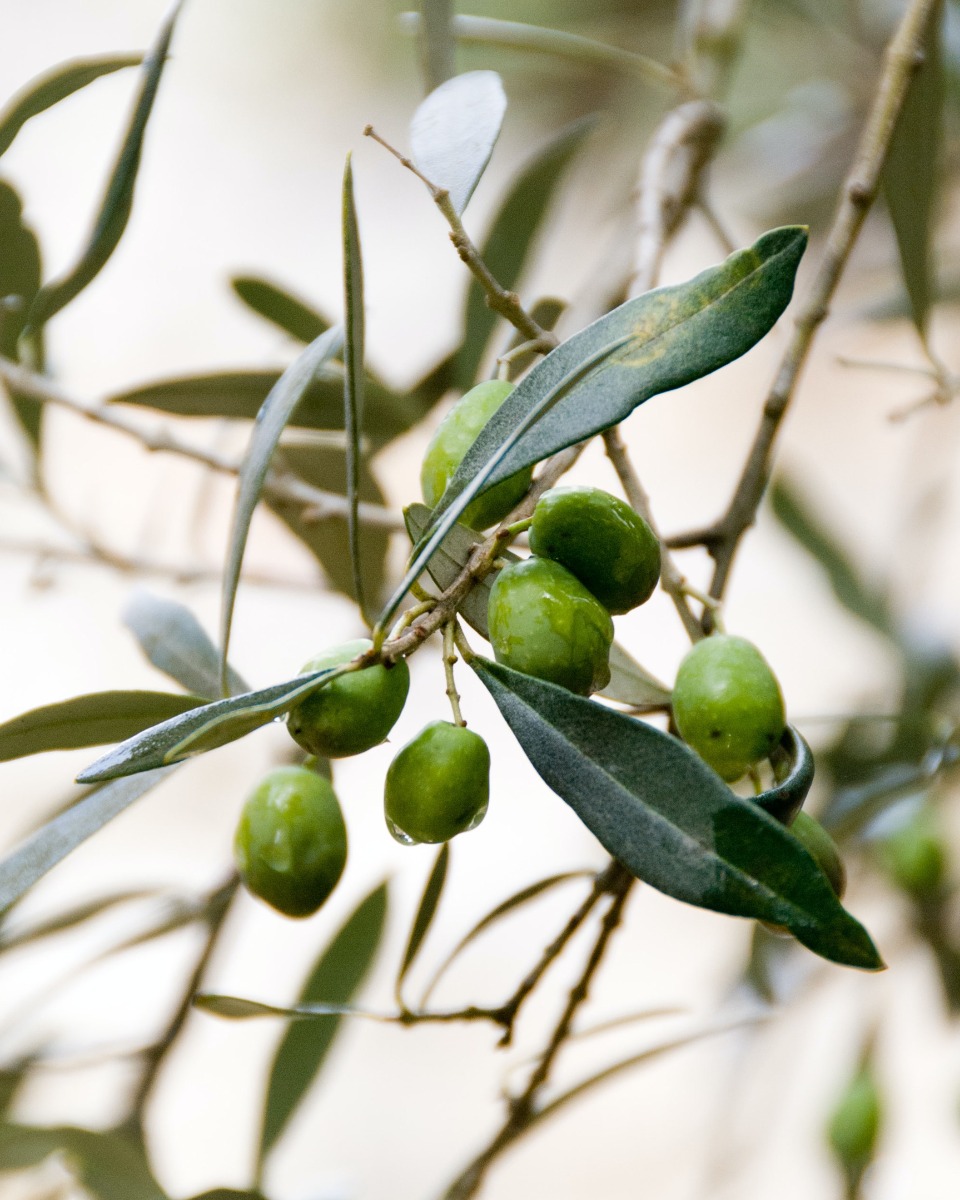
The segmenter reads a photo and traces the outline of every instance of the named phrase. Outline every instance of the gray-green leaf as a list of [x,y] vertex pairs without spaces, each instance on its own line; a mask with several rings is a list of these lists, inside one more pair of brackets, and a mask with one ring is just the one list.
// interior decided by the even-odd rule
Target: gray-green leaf
[[449,843],[444,843],[439,850],[428,878],[412,925],[396,982],[396,996],[400,1000],[403,983],[418,953],[429,930],[437,910],[445,882],[449,861]]
[[268,280],[255,276],[236,276],[231,279],[231,287],[240,300],[256,313],[302,343],[309,344],[329,328],[330,322],[308,304],[286,290]]
[[500,77],[494,71],[475,71],[452,77],[433,90],[419,106],[412,119],[410,134],[413,161],[431,183],[448,191],[451,203],[457,214],[462,214],[488,162],[499,135],[507,104]]
[[0,1171],[20,1170],[39,1165],[54,1154],[60,1156],[86,1194],[98,1200],[167,1200],[166,1195],[153,1177],[142,1142],[130,1135],[113,1131],[97,1131],[68,1126],[50,1127],[6,1123],[0,1126]]
[[363,569],[360,551],[358,514],[364,399],[364,356],[365,327],[362,255],[354,196],[351,159],[348,154],[342,184],[342,230],[344,274],[344,426],[346,437],[346,494],[348,502],[348,545],[352,572],[353,592],[362,615],[366,617],[363,581]]
[[807,947],[829,960],[865,969],[879,969],[883,964],[867,932],[839,903],[820,867],[788,830],[756,804],[740,798],[683,743],[649,725],[555,686],[478,658],[472,663],[539,775],[571,807],[600,841],[631,873],[669,895],[697,906],[785,926]]

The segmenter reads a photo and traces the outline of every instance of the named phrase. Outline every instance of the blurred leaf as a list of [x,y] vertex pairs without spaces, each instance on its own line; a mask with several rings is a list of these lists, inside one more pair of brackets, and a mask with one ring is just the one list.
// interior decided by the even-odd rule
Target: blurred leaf
[[[299,1003],[324,1002],[345,1005],[358,990],[373,961],[381,941],[387,913],[388,887],[384,882],[368,895],[351,915],[315,965],[300,994]],[[259,1154],[261,1164],[280,1137],[292,1115],[321,1069],[340,1025],[340,1017],[334,1016],[327,1020],[293,1024],[287,1031],[274,1058],[267,1090]]]
[[74,60],[61,64],[52,71],[34,79],[12,99],[0,114],[0,155],[4,154],[26,122],[98,79],[121,69],[139,65],[144,61],[141,55],[117,55]]
[[227,658],[236,592],[250,523],[280,437],[309,384],[328,360],[339,352],[342,346],[342,331],[336,326],[319,337],[286,370],[271,391],[258,414],[238,478],[237,493],[222,588],[221,635],[221,682],[223,692],[227,691]]
[[352,1016],[377,1016],[348,1004],[336,1004],[319,1002],[299,1003],[289,1006],[273,1005],[241,997],[214,993],[199,993],[194,997],[193,1004],[198,1009],[227,1020],[246,1020],[277,1017],[292,1020],[317,1021],[329,1017]]
[[399,1003],[404,981],[417,955],[428,932],[436,913],[445,882],[449,860],[449,843],[444,843],[439,849],[425,887],[410,933],[396,982],[396,993]]
[[21,928],[5,930],[0,934],[0,952],[7,952],[50,936],[55,936],[100,915],[111,908],[158,895],[155,890],[139,889],[111,893],[63,910],[52,917]]
[[753,245],[682,285],[651,291],[617,308],[549,353],[514,389],[483,429],[462,461],[435,510],[432,524],[414,555],[409,570],[379,620],[384,627],[453,524],[475,496],[518,471],[623,420],[644,400],[698,379],[745,353],[768,331],[791,298],[795,272],[808,239],[804,228],[789,227],[765,234]]
[[684,744],[659,729],[552,685],[479,658],[472,663],[540,777],[571,807],[603,844],[630,872],[668,895],[703,908],[765,920],[788,928],[808,948],[830,960],[869,970],[883,965],[867,932],[838,902],[824,873],[801,844],[758,805],[740,798]]
[[16,717],[0,726],[0,762],[40,753],[99,745],[121,741],[155,724],[204,704],[204,699],[196,696],[144,691],[110,691],[81,696],[32,710]]
[[170,768],[142,773],[134,778],[119,780],[102,787],[91,789],[88,794],[25,839],[17,849],[0,862],[0,914],[10,907],[37,881],[77,847],[169,775]]
[[[195,695],[209,699],[217,696],[219,690],[220,654],[193,613],[183,605],[138,589],[124,610],[122,620],[134,634],[142,650],[151,663]],[[233,696],[250,690],[245,681],[230,667],[229,672],[229,690]]]
[[270,687],[210,703],[168,720],[122,743],[79,773],[76,778],[78,783],[91,783],[120,778],[166,766],[237,740],[282,715],[326,681],[344,672],[345,667],[337,667],[297,677]]
[[313,341],[330,327],[330,322],[302,300],[270,281],[256,276],[236,276],[231,279],[231,287],[240,300],[256,313],[305,345]]
[[[38,242],[33,232],[23,221],[20,197],[10,185],[0,179],[0,355],[16,362],[19,355],[19,340],[29,307],[39,290],[41,278],[41,260]],[[34,451],[39,447],[43,407],[36,401],[11,390],[11,399],[16,416]]]
[[352,573],[353,593],[363,618],[367,617],[363,583],[363,566],[360,553],[358,511],[364,402],[364,345],[365,329],[362,256],[354,197],[351,158],[348,154],[344,173],[342,191],[342,229],[344,272],[344,426],[346,434],[346,495],[348,502],[348,547]]
[[256,1190],[239,1190],[228,1188],[217,1188],[194,1196],[190,1200],[266,1200],[262,1193]]
[[923,339],[925,335],[933,292],[931,250],[932,225],[937,194],[939,158],[942,136],[944,72],[941,50],[942,3],[936,3],[929,19],[922,47],[923,61],[914,74],[894,131],[882,176],[884,193],[896,235],[902,272],[910,301],[913,319]]
[[853,614],[866,621],[887,637],[897,641],[896,627],[886,598],[881,592],[869,589],[857,573],[844,549],[827,529],[792,484],[781,476],[773,482],[770,492],[773,513],[784,527],[821,565],[839,602]]
[[444,959],[434,974],[421,999],[421,1008],[425,1007],[438,982],[459,955],[483,932],[502,918],[557,886],[576,879],[592,878],[594,873],[588,870],[579,870],[554,875],[527,886],[499,904],[472,927],[459,941]]
[[168,1200],[152,1175],[142,1143],[130,1136],[113,1131],[102,1132],[67,1126],[48,1127],[2,1124],[0,1128],[0,1171],[20,1170],[39,1165],[52,1155],[59,1155],[88,1195],[98,1200]]
[[[513,181],[480,250],[482,259],[500,284],[509,291],[515,290],[528,259],[537,232],[540,228],[558,184],[573,156],[597,123],[593,117],[579,120],[566,128],[544,145]],[[485,302],[485,294],[477,281],[471,278],[466,304],[463,341],[457,359],[458,381],[465,390],[473,385],[491,334],[499,317]]]
[[671,691],[631,657],[618,642],[614,642],[611,648],[609,662],[611,677],[609,684],[597,694],[605,698],[637,708],[658,708],[670,704]]
[[420,36],[423,71],[428,91],[432,91],[455,74],[455,45],[451,27],[453,0],[420,0],[421,16]]
[[61,280],[42,286],[27,314],[27,324],[37,330],[89,285],[107,262],[119,243],[130,216],[144,138],[182,2],[177,0],[163,24],[157,39],[143,62],[143,80],[140,92],[92,234],[78,261]]
[[499,135],[507,103],[500,78],[494,71],[475,71],[455,76],[436,87],[418,107],[411,122],[410,135],[413,162],[431,183],[449,193],[450,201],[456,213],[462,214],[488,162]]
[[[285,502],[273,496],[268,502],[269,507],[308,548],[321,565],[332,587],[351,598],[355,597],[345,520],[336,516],[316,521],[304,516],[302,505]],[[283,463],[306,482],[342,496],[346,488],[346,462],[343,450],[327,447],[284,447],[282,451]],[[385,590],[387,554],[390,540],[390,531],[371,525],[360,524],[358,532],[360,558],[367,592],[379,604]],[[388,502],[366,464],[362,462],[359,479],[359,500],[386,506]]]

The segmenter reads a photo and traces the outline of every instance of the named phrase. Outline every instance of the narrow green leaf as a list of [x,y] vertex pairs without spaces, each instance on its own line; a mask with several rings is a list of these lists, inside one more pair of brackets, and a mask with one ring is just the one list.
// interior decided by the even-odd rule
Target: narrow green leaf
[[890,610],[888,599],[882,592],[871,587],[861,578],[845,550],[789,480],[779,475],[770,489],[772,510],[778,521],[820,565],[826,574],[837,600],[850,612],[871,625],[885,636],[897,640],[896,623]]
[[348,543],[353,580],[353,589],[361,614],[366,618],[362,564],[360,552],[358,512],[364,399],[364,343],[365,329],[362,255],[354,196],[351,158],[348,153],[343,179],[342,198],[342,227],[344,274],[344,426],[346,434],[346,493],[349,505],[348,516]]
[[498,905],[488,913],[465,934],[443,960],[433,976],[421,999],[420,1008],[424,1008],[441,978],[460,954],[481,934],[491,926],[510,913],[558,886],[576,879],[592,878],[594,873],[588,870],[579,870],[552,875],[522,889]]
[[420,35],[422,68],[428,91],[432,91],[455,74],[455,45],[451,27],[453,5],[451,0],[420,0]]
[[43,112],[98,79],[121,69],[140,65],[143,61],[142,55],[117,55],[74,60],[61,64],[52,71],[34,79],[8,103],[0,115],[0,155],[4,154],[29,119]]
[[[191,611],[181,604],[138,589],[122,614],[123,621],[133,633],[147,658],[152,664],[195,695],[210,699],[217,696],[219,689],[220,655],[213,643]],[[251,690],[245,681],[231,668],[229,678],[230,695],[235,695]]]
[[612,645],[609,660],[611,676],[609,684],[597,694],[603,697],[636,708],[661,708],[670,703],[671,691],[639,664],[616,641]]
[[54,916],[20,928],[6,929],[0,934],[0,952],[7,952],[74,928],[83,923],[94,918],[111,909],[135,901],[155,897],[158,892],[150,889],[120,891],[99,897],[59,912]]
[[301,1003],[290,1006],[273,1005],[245,998],[215,993],[199,993],[193,999],[194,1007],[226,1020],[245,1020],[265,1018],[282,1018],[286,1020],[314,1021],[333,1016],[375,1016],[350,1004],[310,1003]]
[[[544,145],[513,181],[481,247],[481,257],[499,283],[508,290],[514,290],[529,259],[534,242],[561,179],[572,158],[596,124],[595,118],[587,117],[569,125]],[[467,295],[463,341],[457,359],[458,382],[465,389],[472,386],[498,316],[487,304],[483,289],[472,279]]]
[[196,696],[144,691],[110,691],[81,696],[32,710],[16,717],[0,726],[0,761],[7,761],[39,753],[107,744],[128,738],[155,724],[203,705],[204,699]]
[[312,342],[330,327],[330,322],[308,304],[283,288],[268,280],[255,276],[236,276],[231,279],[231,287],[240,300],[256,313],[305,345]]
[[143,82],[128,128],[91,236],[78,261],[62,279],[43,286],[28,311],[27,325],[38,330],[81,292],[99,273],[118,245],[130,216],[145,134],[156,96],[182,0],[176,0],[162,26],[157,39],[143,63]]
[[865,969],[877,969],[883,965],[867,932],[839,903],[820,867],[788,830],[756,804],[740,798],[683,743],[653,727],[560,688],[479,658],[472,663],[539,775],[571,807],[600,841],[631,873],[669,895],[697,906],[786,926],[806,947],[830,960]]
[[774,786],[762,792],[753,801],[782,824],[789,825],[800,811],[810,791],[814,779],[815,769],[813,754],[805,740],[793,726],[788,726],[773,757],[778,771],[782,771],[782,776]]
[[[8,184],[0,179],[0,356],[17,361],[19,354],[19,342],[28,309],[39,289],[41,280],[41,259],[38,241],[32,230],[23,222],[20,195]],[[11,401],[18,421],[35,452],[39,447],[43,408],[37,401],[11,391]]]
[[81,800],[62,812],[27,838],[17,849],[0,863],[0,913],[4,912],[35,883],[73,850],[170,774],[168,768],[143,773],[132,779],[120,780],[92,790]]
[[338,667],[301,676],[267,688],[207,704],[170,719],[122,743],[79,773],[76,778],[78,783],[91,783],[120,778],[172,764],[230,743],[250,733],[282,715],[326,681],[344,672],[347,667]]
[[53,1155],[59,1156],[87,1195],[97,1200],[167,1200],[166,1195],[153,1177],[142,1142],[132,1136],[112,1131],[97,1131],[68,1126],[48,1127],[5,1123],[0,1126],[0,1171],[20,1170],[38,1166]]
[[923,60],[913,77],[894,132],[882,175],[884,194],[895,231],[902,273],[910,301],[913,320],[924,339],[934,290],[931,251],[932,227],[937,196],[940,150],[942,139],[944,84],[944,67],[941,48],[942,2],[933,7],[922,46]]
[[[313,968],[300,994],[299,1004],[314,1004],[320,1001],[334,1005],[346,1005],[361,985],[374,959],[381,941],[387,914],[388,902],[387,884],[383,883],[369,894],[351,915]],[[338,1015],[325,1020],[294,1024],[288,1030],[275,1055],[267,1090],[259,1154],[261,1164],[278,1141],[288,1122],[323,1065],[340,1025]]]
[[623,420],[633,409],[652,396],[690,383],[747,352],[770,328],[791,298],[794,276],[808,239],[804,228],[788,227],[764,234],[752,248],[736,252],[723,263],[678,286],[654,290],[617,308],[552,351],[521,381],[483,429],[461,463],[434,512],[433,520],[403,579],[379,620],[384,629],[413,583],[473,497],[520,470]]
[[448,191],[451,204],[458,215],[462,214],[489,160],[499,135],[507,103],[500,78],[494,71],[473,71],[450,78],[434,89],[418,107],[411,122],[410,135],[413,162],[432,184]]
[[269,394],[258,414],[239,475],[236,500],[222,587],[221,638],[221,685],[224,692],[228,690],[226,663],[237,587],[250,523],[280,437],[308,386],[329,359],[340,352],[343,332],[336,326],[320,336],[288,367]]
[[445,882],[449,861],[449,843],[444,843],[439,850],[428,878],[412,926],[396,981],[395,990],[399,1003],[403,984],[410,969],[417,956],[431,925],[437,910]]

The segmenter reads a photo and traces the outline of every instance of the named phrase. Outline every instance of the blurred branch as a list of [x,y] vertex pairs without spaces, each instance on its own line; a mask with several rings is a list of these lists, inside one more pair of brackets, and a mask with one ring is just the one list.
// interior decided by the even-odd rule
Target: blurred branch
[[937,10],[937,0],[912,0],[887,48],[878,88],[851,168],[841,194],[819,270],[795,320],[795,330],[767,398],[754,442],[729,507],[710,535],[708,546],[716,564],[709,592],[717,598],[722,597],[741,538],[754,521],[769,479],[774,444],[817,330],[828,315],[830,303],[879,187],[881,174],[890,146],[893,132],[916,71],[922,61],[921,49],[927,25]]

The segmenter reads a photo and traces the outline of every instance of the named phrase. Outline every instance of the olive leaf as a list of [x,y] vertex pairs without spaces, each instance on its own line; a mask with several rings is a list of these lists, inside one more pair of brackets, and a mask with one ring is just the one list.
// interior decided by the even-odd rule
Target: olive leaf
[[203,705],[206,699],[198,696],[145,691],[109,691],[76,697],[28,711],[0,725],[0,762],[45,752],[101,745],[123,740],[165,720]]
[[30,307],[27,317],[27,329],[38,330],[89,285],[110,258],[120,241],[130,216],[145,135],[166,61],[175,26],[183,0],[176,0],[162,25],[157,38],[143,62],[143,80],[119,155],[91,235],[78,260],[63,278],[42,286]]
[[449,843],[443,843],[436,855],[433,866],[427,880],[411,929],[395,985],[395,991],[398,1002],[402,1004],[402,986],[410,969],[418,954],[435,916],[445,883],[449,862]]
[[865,969],[879,969],[883,964],[866,930],[840,905],[819,865],[787,829],[755,803],[740,798],[683,743],[652,726],[552,685],[479,658],[472,663],[540,777],[570,806],[610,853],[637,877],[673,897],[701,907],[785,926],[808,948],[830,960]]
[[625,303],[553,350],[520,382],[486,424],[454,474],[411,561],[408,571],[377,622],[385,628],[410,588],[468,504],[481,493],[514,473],[623,420],[641,403],[660,392],[670,391],[705,375],[745,353],[770,329],[791,298],[795,273],[808,239],[805,228],[787,227],[764,234],[753,247],[734,253],[723,263],[678,286],[658,289]]
[[434,89],[418,107],[411,122],[410,135],[413,162],[430,182],[448,192],[451,204],[458,215],[463,212],[489,160],[499,135],[507,103],[500,78],[494,71],[473,71],[450,78]]
[[79,59],[61,64],[52,71],[34,79],[19,93],[13,97],[0,114],[0,155],[5,153],[27,121],[45,111],[96,80],[124,68],[141,65],[142,55],[117,55]]
[[[41,282],[41,260],[39,244],[34,233],[23,221],[21,200],[18,193],[8,184],[0,179],[0,356],[17,361],[19,354],[19,340],[25,323],[27,310],[38,292]],[[43,406],[34,399],[20,394],[8,385],[12,406],[17,419],[35,454],[40,447]]]
[[[533,244],[558,185],[573,157],[596,126],[596,117],[586,117],[575,122],[547,141],[513,181],[480,249],[481,258],[500,285],[508,290],[514,290],[528,262]],[[473,384],[485,350],[498,319],[497,314],[487,305],[485,295],[479,283],[472,279],[468,290],[463,325],[463,341],[457,355],[457,372],[460,386],[465,389]]]
[[0,1126],[0,1173],[38,1166],[55,1155],[61,1159],[86,1195],[98,1200],[167,1200],[167,1196],[153,1177],[142,1141],[126,1133],[115,1131],[98,1131],[68,1126],[45,1127],[3,1122]]
[[614,641],[609,655],[610,681],[598,694],[603,697],[638,709],[651,708],[661,708],[670,703],[671,690],[634,660],[618,642]]
[[358,512],[364,397],[364,347],[365,329],[362,257],[354,195],[351,158],[348,153],[343,179],[342,194],[342,229],[344,272],[344,427],[346,435],[346,494],[348,502],[348,543],[353,581],[353,592],[362,616],[367,617],[364,596],[362,562],[360,553]]
[[33,924],[3,930],[0,934],[0,953],[11,951],[48,937],[55,936],[97,917],[113,908],[143,899],[156,897],[159,893],[153,889],[132,889],[107,894],[71,907],[67,907],[52,917],[40,920]]
[[308,304],[275,283],[257,276],[239,275],[231,279],[231,287],[238,298],[254,312],[305,345],[312,342],[330,327],[330,322]]
[[238,478],[237,492],[222,588],[221,631],[221,684],[224,694],[228,690],[227,667],[226,663],[236,594],[250,523],[280,437],[304,393],[331,357],[339,353],[343,343],[342,329],[334,327],[324,333],[306,348],[283,374],[271,390],[258,414]]

